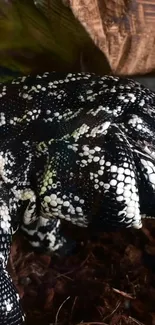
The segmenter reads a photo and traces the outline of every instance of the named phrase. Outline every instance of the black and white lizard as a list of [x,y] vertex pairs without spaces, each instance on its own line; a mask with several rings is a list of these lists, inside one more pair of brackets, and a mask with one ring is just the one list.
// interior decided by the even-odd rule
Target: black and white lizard
[[10,82],[0,84],[0,324],[7,325],[20,325],[24,319],[18,296],[6,269],[13,234],[19,227],[23,230],[32,246],[44,248],[53,252],[65,251],[73,244],[64,234],[62,228],[63,220],[70,222],[78,226],[104,231],[106,225],[114,228],[127,227],[142,228],[142,217],[155,217],[155,93],[134,81],[111,76],[97,76],[93,74],[75,73],[45,73],[43,75],[20,77]]

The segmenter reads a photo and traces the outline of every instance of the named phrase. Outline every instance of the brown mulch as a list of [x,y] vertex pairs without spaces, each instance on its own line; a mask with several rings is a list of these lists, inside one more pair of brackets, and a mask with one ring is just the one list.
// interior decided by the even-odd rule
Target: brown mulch
[[139,231],[127,230],[114,233],[104,233],[100,238],[94,237],[81,243],[78,251],[73,255],[63,258],[54,257],[36,254],[20,234],[16,235],[14,239],[9,266],[9,270],[22,299],[23,306],[27,316],[26,325],[32,325],[36,324],[41,325],[121,325],[155,325],[155,245],[154,241],[155,233],[155,222],[146,221],[144,231]]

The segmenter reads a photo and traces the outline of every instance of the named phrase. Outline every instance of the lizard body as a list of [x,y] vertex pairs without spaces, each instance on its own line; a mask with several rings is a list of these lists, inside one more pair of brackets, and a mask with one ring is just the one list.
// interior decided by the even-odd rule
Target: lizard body
[[10,279],[5,269],[10,251],[12,235],[19,227],[23,230],[32,246],[45,248],[53,252],[64,250],[72,244],[64,235],[61,227],[64,220],[81,227],[90,227],[104,231],[106,225],[116,228],[122,227],[126,228],[133,227],[138,229],[142,227],[142,218],[155,216],[155,93],[132,80],[109,76],[97,76],[93,74],[75,73],[50,73],[46,72],[42,75],[21,77],[0,85],[0,184],[1,188],[0,203],[0,324],[15,325],[20,325],[23,319],[20,303]]

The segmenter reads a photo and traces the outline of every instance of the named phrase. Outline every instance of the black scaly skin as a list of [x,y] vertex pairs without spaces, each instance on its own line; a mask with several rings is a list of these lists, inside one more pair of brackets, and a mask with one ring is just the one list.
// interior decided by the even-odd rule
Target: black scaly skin
[[10,248],[13,233],[20,227],[26,235],[32,246],[54,252],[65,252],[72,246],[72,242],[63,234],[62,221],[65,220],[78,226],[104,230],[106,225],[114,228],[127,227],[142,228],[142,217],[155,217],[155,94],[138,83],[131,80],[108,76],[101,77],[93,74],[78,73],[74,74],[57,73],[53,72],[35,76],[20,77],[13,81],[0,85],[0,218],[0,325],[21,325],[23,317],[18,296],[8,275],[6,269]]

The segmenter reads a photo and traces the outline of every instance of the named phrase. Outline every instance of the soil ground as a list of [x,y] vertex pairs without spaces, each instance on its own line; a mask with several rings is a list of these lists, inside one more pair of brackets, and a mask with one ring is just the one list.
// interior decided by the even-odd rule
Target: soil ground
[[27,315],[26,325],[106,325],[155,325],[155,221],[146,221],[144,225],[143,231],[124,230],[119,232],[111,233],[103,233],[101,237],[89,239],[87,235],[83,236],[84,240],[76,253],[70,256],[61,258],[36,253],[19,233],[14,238],[9,266],[9,270],[22,299],[23,307]]

